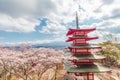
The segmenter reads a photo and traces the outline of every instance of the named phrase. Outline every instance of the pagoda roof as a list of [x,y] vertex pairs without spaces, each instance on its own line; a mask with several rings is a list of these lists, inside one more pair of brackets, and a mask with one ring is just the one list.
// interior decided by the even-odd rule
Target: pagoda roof
[[92,31],[96,30],[96,28],[84,29],[71,29],[71,27],[66,35],[69,36],[67,35],[71,35],[75,32],[79,32],[78,31],[82,32],[86,32],[86,34]]
[[[101,55],[91,54],[83,54],[75,55],[76,54],[72,55],[73,56],[77,58],[79,60],[91,60],[102,59],[106,59],[106,57]],[[66,56],[71,56],[71,52],[70,54],[70,52],[68,52],[67,51]]]
[[100,59],[105,59],[106,57],[101,55],[89,54],[85,55],[80,55],[75,57],[80,60],[86,59],[84,60],[89,59],[93,59],[91,60]]
[[67,41],[66,39],[66,42],[72,41],[76,39],[84,39],[88,41],[89,40],[98,39],[98,37],[93,37],[81,36],[72,36],[74,37],[69,37]]
[[90,49],[99,48],[103,48],[100,46],[88,45],[83,45],[85,46],[81,45],[83,46],[78,45],[80,46],[72,46],[72,45],[67,48],[92,48]]
[[67,63],[65,63],[65,67],[67,71],[67,72],[74,73],[87,73],[92,72],[96,73],[103,72],[108,72],[112,70],[106,67],[94,64],[83,64],[78,66],[80,67],[73,67],[67,66]]

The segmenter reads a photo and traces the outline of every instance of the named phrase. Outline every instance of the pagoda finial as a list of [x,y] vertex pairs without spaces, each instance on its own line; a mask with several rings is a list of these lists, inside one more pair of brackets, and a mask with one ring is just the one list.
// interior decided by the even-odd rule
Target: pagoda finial
[[77,10],[76,12],[76,29],[79,29],[78,20]]

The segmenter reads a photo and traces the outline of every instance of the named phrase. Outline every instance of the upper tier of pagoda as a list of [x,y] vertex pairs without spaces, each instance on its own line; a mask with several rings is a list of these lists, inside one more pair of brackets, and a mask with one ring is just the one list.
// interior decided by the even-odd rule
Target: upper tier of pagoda
[[98,37],[69,37],[67,41],[66,39],[66,42],[74,41],[75,39],[75,41],[79,40],[79,42],[82,41],[86,41],[96,39],[98,39]]
[[71,27],[66,35],[67,36],[71,35],[76,36],[86,36],[88,33],[93,31],[97,29],[96,28],[84,29],[71,29]]

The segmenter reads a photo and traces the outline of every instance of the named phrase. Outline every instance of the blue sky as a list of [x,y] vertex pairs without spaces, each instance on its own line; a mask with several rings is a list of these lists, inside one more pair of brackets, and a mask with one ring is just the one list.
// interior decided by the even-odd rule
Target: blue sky
[[105,40],[106,35],[110,35],[111,34],[115,37],[119,38],[120,34],[120,1],[118,0],[0,0],[0,44],[19,44],[23,43],[40,44],[48,43],[61,42],[61,43],[65,41],[67,37],[65,35],[68,29],[70,28],[74,28],[76,27],[75,20],[75,14],[76,10],[78,12],[79,20],[79,27],[83,28],[87,28],[96,27],[97,29],[98,30],[91,34],[93,36],[98,36],[100,37],[98,41],[95,42],[100,42]]

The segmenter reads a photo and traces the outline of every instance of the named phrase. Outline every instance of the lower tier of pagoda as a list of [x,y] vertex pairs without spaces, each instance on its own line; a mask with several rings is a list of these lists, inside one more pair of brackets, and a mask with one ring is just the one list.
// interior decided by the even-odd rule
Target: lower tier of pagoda
[[73,67],[67,66],[67,63],[65,63],[65,67],[67,71],[67,72],[72,73],[93,73],[91,72],[95,73],[106,72],[110,72],[112,70],[106,67],[95,64],[87,64],[79,65],[79,67],[77,66],[78,67]]
[[101,80],[93,73],[71,73],[67,72],[64,76],[64,80]]

